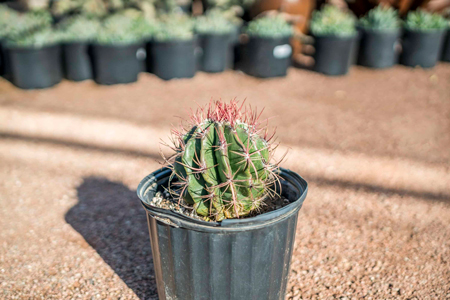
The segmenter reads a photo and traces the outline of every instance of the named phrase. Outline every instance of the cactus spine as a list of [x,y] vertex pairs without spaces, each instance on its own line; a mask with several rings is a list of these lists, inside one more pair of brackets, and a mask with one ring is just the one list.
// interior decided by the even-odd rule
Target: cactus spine
[[259,128],[259,115],[249,107],[245,107],[243,102],[240,106],[238,101],[232,100],[229,104],[218,101],[211,101],[208,107],[201,107],[192,115],[189,129],[181,126],[181,130],[172,130],[175,154],[166,160],[173,171],[169,188],[171,194],[193,207],[199,215],[218,221],[228,218],[238,218],[249,214],[260,207],[262,201],[269,196],[273,196],[275,192],[274,183],[280,182],[277,174],[278,164],[270,164],[274,148],[270,143],[274,135],[268,138],[268,131],[266,127]]

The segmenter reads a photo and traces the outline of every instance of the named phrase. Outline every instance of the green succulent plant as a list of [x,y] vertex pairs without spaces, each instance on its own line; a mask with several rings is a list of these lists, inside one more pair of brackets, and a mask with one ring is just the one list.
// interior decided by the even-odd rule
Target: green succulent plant
[[421,9],[417,9],[419,10],[409,12],[406,18],[404,25],[407,29],[414,31],[421,31],[440,30],[448,28],[449,24],[447,20],[442,16],[436,13],[427,12]]
[[169,14],[160,16],[159,20],[156,27],[156,30],[154,35],[154,39],[161,42],[177,40],[191,40],[194,36],[194,23],[193,19],[185,15],[181,14]]
[[25,13],[21,13],[13,16],[10,23],[6,24],[3,30],[4,37],[8,43],[13,44],[17,41],[23,40],[32,35],[35,31],[39,31],[45,29],[50,29],[52,22],[52,18],[50,13],[46,11],[32,11]]
[[111,12],[115,12],[129,8],[136,8],[145,13],[146,17],[150,17],[154,16],[154,6],[155,0],[59,0],[53,2],[51,9],[52,13],[57,16],[62,16],[68,14],[82,14],[91,17],[101,17],[105,16]]
[[117,13],[106,18],[99,30],[96,40],[99,44],[131,44],[148,39],[154,34],[157,25],[153,22],[140,15],[131,16],[123,13]]
[[220,221],[227,218],[239,218],[248,215],[257,210],[265,199],[274,193],[274,183],[279,181],[277,173],[278,167],[270,162],[273,154],[273,149],[270,142],[272,139],[259,128],[258,114],[250,109],[243,109],[243,104],[233,101],[226,103],[219,101],[212,101],[208,107],[203,107],[191,116],[192,123],[189,128],[183,128],[179,130],[173,130],[174,150],[175,154],[166,160],[172,170],[171,181],[169,190],[172,195],[195,209],[196,213],[210,220]]
[[244,31],[250,36],[270,38],[275,38],[291,36],[293,35],[293,28],[285,19],[278,15],[274,16],[267,16],[256,19],[248,23],[247,27]]
[[204,34],[212,33],[215,34],[228,34],[234,31],[236,27],[233,23],[222,14],[212,13],[197,17],[195,21],[195,30],[197,33]]
[[193,0],[156,0],[154,4],[157,10],[163,11],[163,12],[171,14],[176,13],[183,13],[182,7],[192,5]]
[[11,25],[15,23],[19,16],[19,13],[5,5],[6,4],[0,4],[0,39],[1,39],[7,36]]
[[249,9],[256,1],[257,0],[206,0],[207,5],[208,9],[213,8],[219,8],[223,10],[228,10],[231,8],[235,7],[239,7],[243,10]]
[[208,17],[213,18],[215,17],[220,18],[224,18],[228,20],[233,24],[236,26],[240,26],[244,23],[241,17],[243,13],[243,11],[237,7],[234,7],[226,10],[220,8],[216,8],[208,9],[205,13]]
[[24,34],[13,38],[12,39],[8,39],[7,44],[9,47],[28,48],[32,48],[37,49],[57,44],[61,41],[62,36],[60,32],[50,27],[48,27],[41,30],[38,30],[28,34]]
[[310,30],[313,35],[318,36],[334,36],[345,37],[352,36],[356,34],[356,30],[355,26],[356,20],[355,16],[349,12],[345,12],[334,6],[330,5],[324,5],[320,11],[314,11],[310,23]]
[[401,22],[397,11],[393,8],[382,5],[378,5],[378,6],[372,9],[363,17],[359,21],[360,26],[364,28],[369,29],[381,31],[392,31],[396,30],[401,27]]
[[85,42],[94,40],[96,38],[101,25],[101,22],[97,19],[89,18],[85,16],[80,15],[78,16],[70,17],[59,23],[58,28],[61,33],[61,37],[62,41],[67,42]]

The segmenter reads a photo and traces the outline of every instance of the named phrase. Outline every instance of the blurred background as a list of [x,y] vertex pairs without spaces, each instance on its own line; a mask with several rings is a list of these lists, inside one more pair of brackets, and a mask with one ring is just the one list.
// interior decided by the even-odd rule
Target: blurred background
[[270,128],[276,128],[281,153],[290,149],[283,167],[296,171],[309,182],[309,194],[300,213],[286,299],[450,299],[450,73],[449,0],[352,1],[280,0],[20,0],[0,3],[0,229],[0,299],[158,299],[145,214],[135,193],[139,180],[160,167],[160,140],[168,140],[171,128],[198,106],[215,99],[236,99],[264,110],[263,118],[270,118]]

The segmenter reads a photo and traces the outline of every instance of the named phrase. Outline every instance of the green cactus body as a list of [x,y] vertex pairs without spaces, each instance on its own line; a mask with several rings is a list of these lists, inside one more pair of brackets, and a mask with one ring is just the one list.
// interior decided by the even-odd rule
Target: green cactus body
[[219,109],[208,111],[208,117],[203,120],[197,119],[197,123],[186,134],[179,134],[179,147],[172,163],[173,177],[178,177],[178,184],[181,188],[174,192],[188,204],[192,205],[198,214],[218,221],[228,218],[238,218],[247,215],[260,206],[262,200],[273,182],[274,166],[269,164],[270,156],[269,142],[257,132],[255,118],[246,118],[248,122],[239,120],[237,113],[233,116],[224,114],[231,111],[238,112],[236,102],[232,102],[229,106],[223,106]]

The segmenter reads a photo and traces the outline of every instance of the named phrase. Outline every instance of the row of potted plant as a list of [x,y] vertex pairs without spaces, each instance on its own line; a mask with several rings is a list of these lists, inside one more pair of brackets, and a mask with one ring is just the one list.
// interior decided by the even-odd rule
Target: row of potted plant
[[[127,83],[136,81],[140,72],[147,70],[164,79],[193,77],[198,69],[208,72],[220,72],[233,66],[234,48],[241,32],[246,33],[249,38],[240,51],[240,69],[253,76],[262,77],[285,76],[291,61],[292,50],[290,40],[294,34],[293,27],[280,16],[266,16],[251,21],[241,30],[242,20],[218,10],[212,10],[194,19],[182,14],[163,14],[158,19],[146,18],[139,10],[127,9],[109,16],[101,20],[80,15],[64,19],[55,26],[51,26],[51,15],[47,12],[35,12],[20,14],[0,8],[0,14],[5,17],[0,24],[2,31],[3,59],[4,70],[13,83],[22,88],[45,88],[57,83],[64,77],[76,81],[92,79],[101,84]],[[397,60],[396,44],[401,34],[402,24],[395,10],[378,6],[357,22],[355,16],[327,4],[319,11],[314,12],[309,29],[315,41],[314,70],[329,75],[345,75],[353,62],[373,68],[384,68],[394,65]],[[403,50],[399,62],[411,66],[433,67],[438,58],[448,22],[440,16],[420,11],[409,13],[404,23]],[[446,48],[443,58],[449,57],[450,47]]]
[[[404,65],[413,67],[418,66],[429,68],[435,66],[440,57],[445,61],[449,61],[450,49],[448,34],[449,22],[440,15],[419,10],[410,12],[403,22],[399,17],[396,10],[383,6],[376,7],[358,21],[350,12],[343,11],[333,6],[327,5],[319,11],[314,12],[311,20],[310,29],[311,34],[314,38],[315,51],[314,56],[314,70],[329,75],[342,75],[347,73],[351,64],[356,62],[361,65],[373,68],[385,68],[390,67],[399,62]],[[397,45],[401,38],[402,50],[400,56]]]

